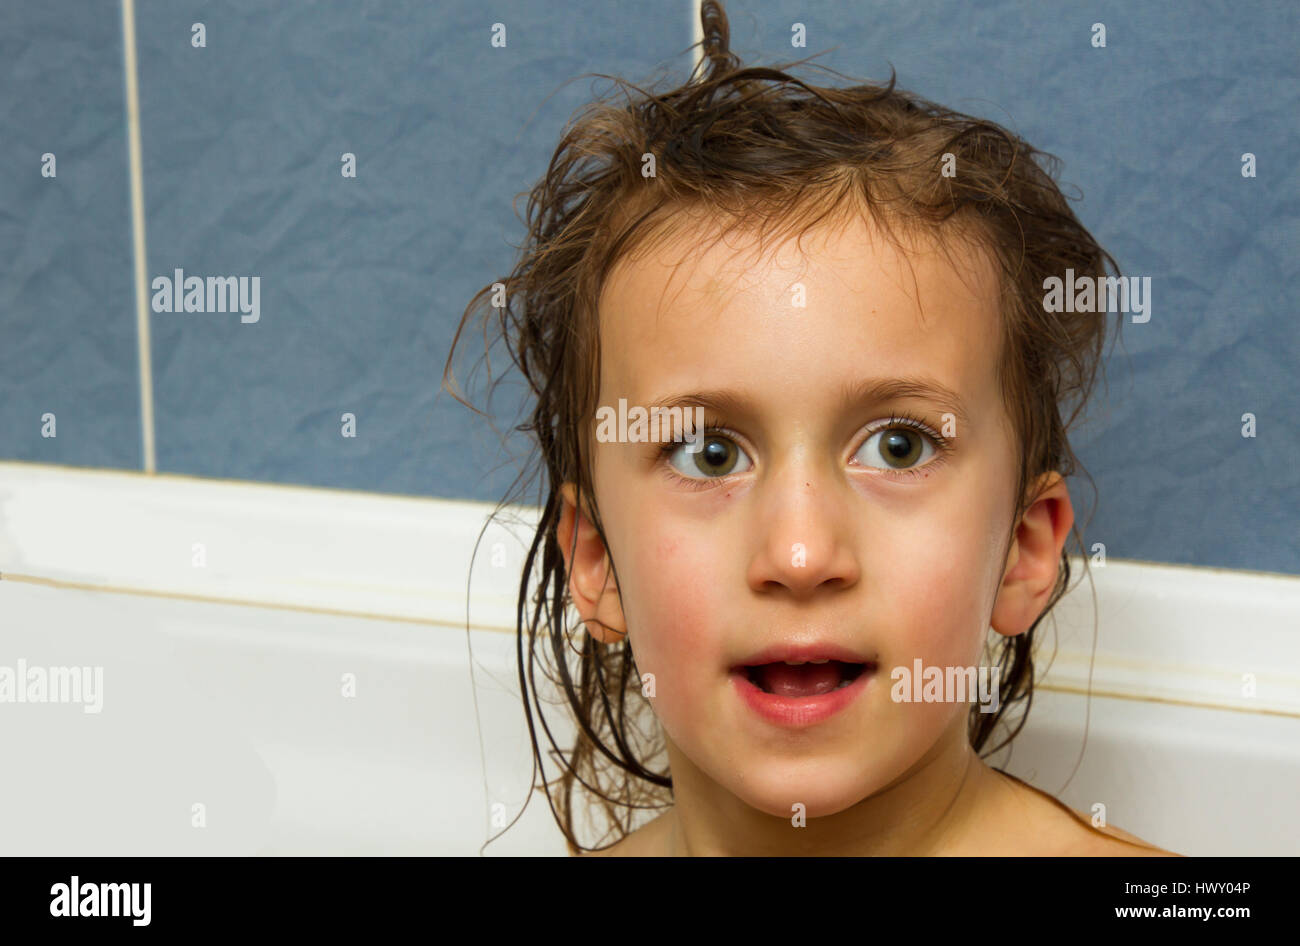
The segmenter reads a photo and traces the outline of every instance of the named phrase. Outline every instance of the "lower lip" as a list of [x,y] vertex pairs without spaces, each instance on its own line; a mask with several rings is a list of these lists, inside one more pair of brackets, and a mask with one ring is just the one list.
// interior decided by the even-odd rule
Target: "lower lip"
[[750,681],[744,670],[735,670],[730,674],[734,686],[746,704],[760,716],[775,725],[792,728],[802,728],[821,722],[846,709],[865,689],[874,673],[874,668],[867,668],[848,685],[821,695],[805,697],[786,697],[768,693]]

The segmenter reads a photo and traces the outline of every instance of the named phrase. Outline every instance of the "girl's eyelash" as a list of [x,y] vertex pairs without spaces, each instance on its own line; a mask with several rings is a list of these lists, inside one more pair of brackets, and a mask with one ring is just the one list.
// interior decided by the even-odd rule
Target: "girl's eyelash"
[[[935,456],[923,466],[904,470],[881,470],[886,476],[907,477],[928,473],[932,467],[944,462],[951,450],[950,441],[935,431],[927,424],[905,411],[894,413],[886,420],[871,427],[867,439],[883,430],[898,427],[907,427],[923,433],[935,444],[936,450]],[[671,478],[687,488],[696,489],[707,489],[726,479],[727,475],[716,477],[697,478],[682,476],[666,460],[672,453],[683,445],[683,441],[668,441],[659,449],[658,458]],[[702,432],[704,439],[719,434],[736,442],[736,435],[727,428],[706,416]]]
[[894,427],[907,427],[925,434],[936,446],[935,456],[923,466],[902,470],[882,471],[889,475],[903,477],[909,477],[928,474],[932,468],[945,462],[951,451],[951,442],[919,419],[905,412],[893,414],[890,419],[879,426],[873,427],[867,439],[880,431]]
[[[658,458],[668,476],[679,484],[690,489],[706,489],[723,480],[726,476],[706,478],[686,477],[676,471],[668,461],[668,457],[683,445],[683,441],[671,441],[665,443],[658,452]],[[722,434],[735,442],[735,434],[728,429],[706,418],[702,431],[703,440],[715,434]]]

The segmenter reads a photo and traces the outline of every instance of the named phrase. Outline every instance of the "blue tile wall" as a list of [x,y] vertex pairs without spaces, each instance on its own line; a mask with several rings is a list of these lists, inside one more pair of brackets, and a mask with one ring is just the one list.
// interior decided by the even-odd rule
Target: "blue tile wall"
[[[542,174],[566,119],[591,97],[594,72],[640,79],[691,68],[689,3],[414,2],[136,0],[148,275],[259,276],[259,320],[231,312],[150,313],[159,472],[496,501],[515,478],[527,442],[512,434],[508,453],[474,415],[438,389],[451,336],[472,293],[510,270],[523,230],[510,203]],[[1071,488],[1086,537],[1117,557],[1300,574],[1300,329],[1297,322],[1299,6],[1291,2],[797,3],[780,0],[732,0],[732,49],[747,62],[769,63],[808,56],[854,80],[887,78],[891,63],[904,89],[1006,125],[1064,161],[1062,176],[1080,217],[1128,273],[1152,277],[1151,322],[1125,325],[1076,446],[1100,497],[1077,478]],[[46,4],[8,4],[0,15],[0,161],[0,458],[131,470],[142,467],[120,4],[64,0]],[[503,432],[516,419],[519,386],[503,386],[491,403]],[[40,176],[42,153],[57,154],[58,178]],[[1258,178],[1241,177],[1241,153],[1256,154]],[[506,23],[508,47],[492,48],[491,25]],[[40,435],[45,412],[58,415],[58,438]],[[800,75],[830,85],[844,80],[807,66]],[[1258,437],[1239,435],[1244,412],[1257,416]],[[343,413],[356,415],[357,437],[339,436]],[[356,178],[340,174],[342,154],[356,154]],[[1106,48],[1091,46],[1095,22],[1106,24]],[[790,46],[794,23],[806,27],[807,47]],[[192,24],[204,24],[206,47],[192,46]]]
[[[0,458],[87,467],[140,468],[141,430],[124,94],[121,16],[116,5],[92,0],[68,0],[58,3],[10,3],[0,6],[0,301]],[[53,155],[52,168],[42,156]]]

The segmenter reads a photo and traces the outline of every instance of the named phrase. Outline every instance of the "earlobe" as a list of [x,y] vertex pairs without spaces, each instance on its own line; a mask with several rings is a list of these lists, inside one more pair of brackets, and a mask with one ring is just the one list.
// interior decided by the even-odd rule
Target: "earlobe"
[[1025,633],[1042,614],[1058,581],[1061,553],[1074,519],[1068,488],[1059,473],[1051,472],[1040,477],[1035,485],[1036,497],[1019,522],[1008,550],[1007,561],[990,622],[995,631],[1007,637]]
[[604,643],[617,643],[626,637],[626,625],[607,549],[598,531],[579,506],[576,483],[565,483],[560,486],[561,508],[556,527],[556,537],[565,562],[568,590],[581,619],[592,637]]

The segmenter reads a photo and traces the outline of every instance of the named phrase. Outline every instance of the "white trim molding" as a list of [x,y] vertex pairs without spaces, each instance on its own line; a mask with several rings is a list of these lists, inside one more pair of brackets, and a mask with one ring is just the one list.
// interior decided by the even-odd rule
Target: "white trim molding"
[[[538,509],[507,506],[479,537],[494,508],[492,504],[0,461],[0,579],[120,593],[158,595],[513,633],[521,568]],[[1077,560],[1071,590],[1039,631],[1039,684],[1049,689],[1300,717],[1300,576],[1166,565],[1112,559],[1090,566],[1098,604]],[[470,563],[479,543],[471,582]]]

